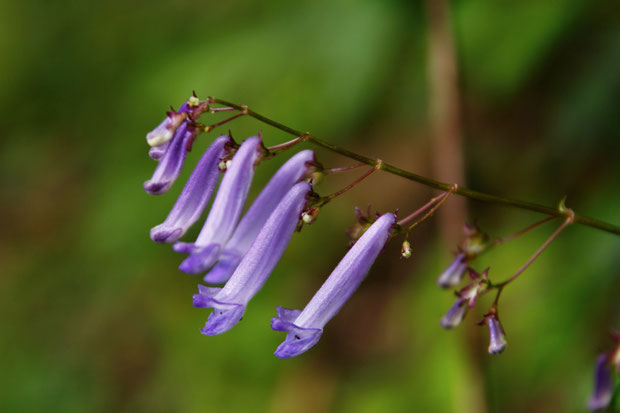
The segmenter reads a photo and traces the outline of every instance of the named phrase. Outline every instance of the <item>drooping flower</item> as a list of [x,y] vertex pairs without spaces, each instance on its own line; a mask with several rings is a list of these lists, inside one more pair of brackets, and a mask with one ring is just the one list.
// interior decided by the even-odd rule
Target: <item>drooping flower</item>
[[[167,112],[167,116],[159,125],[146,135],[147,144],[152,147],[161,147],[169,142],[173,137],[176,130],[186,118],[190,108],[186,101],[179,109],[179,111],[173,111]],[[160,159],[157,157],[161,151],[155,151],[153,159]]]
[[152,240],[161,243],[172,243],[184,235],[188,228],[198,220],[212,195],[220,174],[218,164],[227,152],[227,147],[232,141],[229,136],[224,135],[216,139],[204,153],[188,180],[176,203],[163,223],[151,229],[150,234]]
[[470,262],[487,248],[488,242],[488,236],[475,225],[465,223],[464,228],[465,237],[458,247],[459,252],[451,264],[436,280],[437,285],[443,288],[451,288],[459,284]]
[[454,304],[446,314],[440,319],[440,324],[443,328],[448,329],[456,328],[462,321],[466,315],[468,310],[474,306],[479,295],[488,285],[488,273],[489,269],[486,269],[481,275],[472,269],[468,268],[467,271],[472,280],[473,281],[456,293],[458,298]]
[[223,248],[218,261],[204,279],[208,283],[219,283],[227,281],[235,270],[246,253],[262,227],[280,201],[293,186],[297,182],[309,173],[309,163],[314,160],[314,153],[310,150],[305,150],[298,153],[288,160],[274,175],[254,201],[239,223],[232,236]]
[[193,305],[199,308],[214,308],[201,332],[206,335],[215,335],[223,333],[235,326],[241,319],[250,300],[262,287],[273,270],[287,246],[298,223],[302,211],[306,203],[306,196],[311,192],[311,185],[306,182],[300,182],[291,188],[277,206],[260,231],[250,248],[229,280],[223,288],[215,288],[198,285],[199,293],[193,296]]
[[498,354],[502,352],[505,348],[507,344],[504,331],[496,312],[493,310],[490,314],[485,317],[485,320],[489,330],[489,340],[488,352],[491,354]]
[[183,122],[176,130],[172,139],[169,143],[158,164],[151,179],[144,183],[144,188],[147,193],[154,195],[166,193],[180,174],[186,157],[188,143],[195,138],[197,132],[195,127],[188,122]]
[[450,288],[456,286],[460,282],[465,271],[467,267],[467,264],[465,260],[466,256],[464,253],[459,253],[454,260],[446,270],[438,277],[436,281],[437,285],[443,288]]
[[229,240],[242,212],[254,173],[254,165],[260,153],[261,141],[259,137],[250,137],[244,141],[234,156],[226,173],[223,178],[209,214],[201,231],[194,243],[188,243],[176,242],[173,247],[175,251],[191,254],[178,266],[184,273],[195,274],[205,271],[213,265],[219,256],[222,246]]
[[458,298],[455,303],[447,313],[441,318],[440,323],[441,327],[445,329],[450,329],[458,327],[464,318],[469,307],[464,299]]
[[278,317],[271,318],[271,326],[274,330],[288,332],[285,341],[276,349],[275,356],[282,358],[288,358],[297,356],[305,352],[317,343],[327,322],[336,315],[343,305],[360,285],[387,241],[395,221],[395,215],[388,213],[378,218],[366,231],[353,246],[340,262],[322,286],[310,301],[303,311],[287,309],[282,307],[277,308]]
[[595,371],[594,391],[588,402],[588,408],[593,411],[605,409],[609,404],[612,398],[613,392],[613,387],[612,368],[607,354],[601,354],[598,359]]

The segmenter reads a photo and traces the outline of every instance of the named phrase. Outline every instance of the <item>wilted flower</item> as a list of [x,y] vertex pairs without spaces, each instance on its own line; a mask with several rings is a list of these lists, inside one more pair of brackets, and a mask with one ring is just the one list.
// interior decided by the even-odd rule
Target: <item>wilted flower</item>
[[285,341],[276,349],[275,356],[282,358],[289,358],[302,354],[317,343],[327,322],[336,315],[343,305],[360,285],[380,252],[384,247],[395,221],[395,215],[388,213],[383,215],[373,224],[367,230],[353,246],[340,262],[319,290],[310,301],[303,311],[286,309],[281,307],[277,308],[278,317],[272,318],[271,325],[274,330],[288,332]]
[[227,151],[227,145],[233,141],[227,135],[216,138],[205,152],[192,173],[178,199],[165,221],[161,224],[151,229],[150,234],[152,240],[161,243],[171,243],[183,236],[189,227],[195,223],[201,215],[209,200],[217,183],[220,173],[218,167],[219,162],[225,155]]
[[595,371],[595,376],[594,391],[588,402],[588,408],[591,410],[601,410],[606,408],[610,403],[613,393],[613,388],[612,367],[607,354],[601,354],[598,359]]
[[253,178],[255,162],[260,154],[261,142],[260,137],[252,137],[244,141],[233,158],[231,164],[223,178],[207,219],[199,235],[194,243],[186,243],[178,242],[174,244],[174,250],[178,252],[189,253],[189,257],[184,260],[179,267],[183,272],[194,274],[206,271],[215,263],[219,256],[222,247],[229,239],[233,232],[241,214]]
[[207,283],[219,283],[227,281],[235,270],[246,253],[262,227],[280,201],[293,186],[297,182],[308,174],[310,162],[314,161],[314,152],[310,150],[304,150],[291,157],[274,175],[254,201],[237,226],[232,236],[225,245],[217,262],[204,278]]
[[287,246],[298,223],[302,211],[306,202],[306,197],[311,190],[310,184],[306,182],[300,182],[291,188],[272,213],[230,279],[223,288],[216,288],[199,285],[199,293],[193,296],[193,305],[199,308],[214,308],[201,332],[206,335],[217,335],[229,330],[240,321],[251,298],[260,290],[275,267]]

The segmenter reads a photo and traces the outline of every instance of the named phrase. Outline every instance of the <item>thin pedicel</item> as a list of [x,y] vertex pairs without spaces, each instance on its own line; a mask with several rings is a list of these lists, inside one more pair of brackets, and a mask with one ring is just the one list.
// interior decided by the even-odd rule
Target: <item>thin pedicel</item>
[[[377,166],[377,160],[356,153],[344,148],[329,143],[307,133],[306,134],[252,111],[248,106],[235,104],[212,96],[208,101],[237,109],[256,119],[297,137],[307,134],[306,141],[370,166]],[[462,187],[453,192],[458,195],[485,202],[495,203],[542,213],[552,216],[561,217],[565,215],[555,208],[511,198],[496,196]],[[452,185],[409,172],[384,162],[381,169],[385,171],[439,190],[449,191]],[[620,226],[581,215],[575,214],[574,223],[588,226],[615,234],[620,236]]]

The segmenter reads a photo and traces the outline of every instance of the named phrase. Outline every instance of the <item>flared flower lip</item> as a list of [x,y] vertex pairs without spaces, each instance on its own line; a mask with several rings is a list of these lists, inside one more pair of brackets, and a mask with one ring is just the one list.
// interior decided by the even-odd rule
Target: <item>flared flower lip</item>
[[278,317],[272,318],[271,325],[274,330],[288,332],[285,340],[278,348],[274,354],[281,358],[288,358],[297,356],[307,351],[318,342],[325,324],[337,314],[342,307],[363,281],[377,257],[384,247],[395,223],[395,214],[387,213],[378,218],[366,231],[345,255],[320,288],[303,310],[293,310],[277,307]]

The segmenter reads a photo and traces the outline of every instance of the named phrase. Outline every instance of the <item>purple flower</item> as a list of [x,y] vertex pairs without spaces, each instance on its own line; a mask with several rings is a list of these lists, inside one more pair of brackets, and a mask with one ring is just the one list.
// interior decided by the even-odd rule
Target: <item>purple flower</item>
[[440,325],[446,329],[456,328],[462,321],[466,315],[469,308],[473,307],[479,295],[488,285],[488,269],[481,274],[479,274],[472,269],[466,269],[473,281],[456,293],[458,297],[455,303],[448,312],[444,315],[440,321]]
[[466,300],[458,298],[455,303],[448,312],[444,315],[440,321],[440,325],[445,329],[450,329],[455,328],[460,325],[460,324],[464,318],[469,307],[466,303]]
[[496,313],[493,312],[486,317],[486,323],[489,329],[489,336],[490,340],[488,350],[489,354],[498,354],[502,352],[505,348],[507,343],[505,338],[505,334],[502,326]]
[[302,211],[306,203],[306,196],[311,190],[310,184],[306,182],[300,182],[291,188],[272,213],[232,276],[223,288],[215,288],[198,285],[199,293],[193,296],[193,305],[199,308],[214,308],[201,332],[206,335],[215,335],[223,333],[235,326],[241,319],[250,300],[262,287],[273,270],[288,244],[297,225]]
[[613,386],[612,369],[607,355],[603,354],[598,357],[595,373],[595,379],[594,392],[588,402],[588,408],[591,410],[601,410],[606,408],[610,403],[613,393]]
[[460,282],[465,271],[468,265],[466,261],[466,254],[462,253],[459,253],[454,260],[446,270],[438,277],[436,281],[437,285],[443,288],[450,288],[456,286]]
[[179,267],[184,273],[195,274],[205,271],[213,265],[219,256],[221,248],[229,239],[233,232],[241,214],[252,180],[254,172],[254,165],[260,153],[261,141],[259,137],[250,137],[240,146],[224,176],[210,212],[200,233],[194,243],[185,243],[177,242],[173,247],[176,252],[190,253],[189,257],[184,260]]
[[[169,141],[173,138],[174,134],[177,129],[185,119],[190,109],[186,101],[180,108],[178,112],[173,110],[167,113],[167,117],[154,129],[146,135],[147,143],[152,147],[148,154],[154,159],[159,160],[169,145]],[[153,149],[158,148],[157,151]]]
[[143,186],[146,192],[153,195],[159,195],[167,192],[177,178],[180,173],[184,163],[187,151],[187,144],[196,137],[195,127],[184,121],[177,129],[167,149],[161,158],[157,166],[151,179],[145,182]]
[[310,301],[303,311],[286,309],[281,307],[277,308],[278,317],[271,318],[271,326],[274,330],[287,332],[286,340],[275,350],[275,355],[280,358],[288,358],[297,356],[305,352],[317,343],[327,322],[336,315],[341,308],[362,282],[378,255],[384,247],[395,221],[395,216],[388,212],[376,220],[353,246],[340,262],[319,290]]
[[152,240],[161,243],[171,243],[183,236],[189,227],[195,223],[201,215],[209,200],[217,183],[220,173],[218,167],[219,162],[225,155],[227,151],[227,145],[233,140],[228,136],[224,135],[216,139],[204,153],[190,177],[174,206],[163,223],[151,229],[150,234]]
[[235,270],[246,253],[262,227],[279,202],[296,182],[303,178],[308,173],[309,165],[314,159],[314,153],[310,150],[305,150],[298,153],[287,161],[274,175],[255,200],[239,223],[232,236],[223,249],[217,263],[203,279],[208,283],[219,283],[227,281]]

